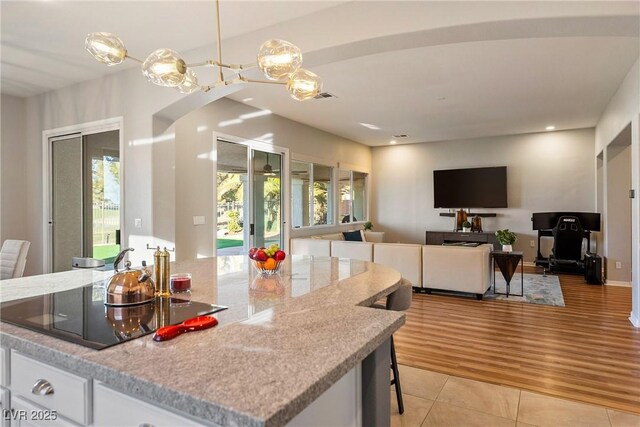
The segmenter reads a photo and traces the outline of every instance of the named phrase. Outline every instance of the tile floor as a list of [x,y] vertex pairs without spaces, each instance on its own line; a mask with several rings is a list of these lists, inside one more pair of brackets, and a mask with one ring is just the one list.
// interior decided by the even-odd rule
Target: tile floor
[[438,427],[442,426],[457,427],[503,427],[557,426],[568,427],[640,427],[640,416],[602,407],[547,396],[519,389],[470,380],[406,366],[400,364],[400,374],[405,410],[403,415],[399,415],[393,386],[391,395],[392,427]]

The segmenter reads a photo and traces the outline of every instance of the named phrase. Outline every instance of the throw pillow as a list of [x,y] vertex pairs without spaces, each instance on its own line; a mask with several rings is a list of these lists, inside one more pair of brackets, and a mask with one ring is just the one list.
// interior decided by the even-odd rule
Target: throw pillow
[[343,232],[342,234],[344,235],[345,241],[362,241],[362,235],[359,229],[355,231]]

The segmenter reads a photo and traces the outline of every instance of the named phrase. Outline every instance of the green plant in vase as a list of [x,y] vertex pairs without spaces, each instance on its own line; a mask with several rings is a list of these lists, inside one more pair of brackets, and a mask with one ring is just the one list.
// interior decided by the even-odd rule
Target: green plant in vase
[[470,232],[471,230],[471,223],[468,221],[464,221],[462,224],[463,233],[464,232]]
[[517,241],[517,235],[513,232],[508,229],[498,230],[495,234],[498,241],[502,246],[503,251],[508,252],[512,252],[512,245]]

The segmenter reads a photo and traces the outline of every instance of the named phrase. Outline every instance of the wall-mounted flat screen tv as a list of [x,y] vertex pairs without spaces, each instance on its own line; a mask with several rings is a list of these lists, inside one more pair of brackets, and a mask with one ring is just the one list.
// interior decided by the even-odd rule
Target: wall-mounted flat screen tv
[[441,170],[433,171],[434,193],[434,208],[507,208],[507,166],[497,167]]

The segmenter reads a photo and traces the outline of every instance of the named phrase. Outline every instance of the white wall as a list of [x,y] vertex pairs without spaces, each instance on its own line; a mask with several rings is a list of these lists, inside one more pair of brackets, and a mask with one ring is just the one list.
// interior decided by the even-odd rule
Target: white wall
[[[29,240],[25,218],[27,214],[28,196],[23,190],[23,186],[30,172],[27,168],[25,160],[27,148],[25,134],[25,123],[26,103],[24,99],[2,94],[0,103],[1,131],[0,139],[2,142],[0,146],[0,179],[1,185],[0,204],[8,209],[2,209],[0,216],[0,244],[7,239]],[[33,257],[29,254],[26,267],[26,274],[34,269]]]
[[426,230],[440,230],[447,231],[453,228],[453,218],[440,217],[439,213],[447,210],[433,208],[433,170],[474,167],[507,166],[508,196],[508,209],[477,209],[478,212],[497,212],[497,218],[483,218],[483,230],[488,231],[507,228],[519,234],[514,249],[525,251],[525,261],[531,262],[535,257],[535,249],[529,246],[529,242],[537,237],[530,220],[532,212],[563,211],[595,211],[595,170],[593,166],[594,129],[578,130],[464,140],[393,146],[374,148],[372,168],[374,195],[372,206],[374,222],[378,228],[387,232],[387,241],[395,241],[424,243]]
[[[631,145],[622,145],[612,144],[607,147],[607,217],[606,232],[607,240],[606,275],[607,281],[612,281],[629,283],[631,279],[631,235],[632,231],[631,214],[631,201],[628,196],[628,191],[631,187]],[[628,143],[630,143],[630,128],[628,132],[624,132]],[[621,263],[621,268],[617,268],[615,263]]]
[[[640,192],[640,59],[638,59],[630,70],[606,108],[596,127],[596,141],[595,154],[599,153],[614,140],[627,125],[631,124],[631,181],[636,193]],[[630,320],[636,327],[640,327],[640,226],[640,194],[631,201],[632,207],[632,309]],[[604,213],[605,223],[608,219],[607,212]],[[605,234],[605,248],[607,238]]]
[[[325,160],[329,164],[340,162],[358,166],[360,170],[368,171],[371,166],[371,149],[366,146],[273,114],[267,114],[247,119],[241,123],[226,125],[231,120],[238,120],[240,116],[258,111],[250,106],[227,99],[222,99],[190,113],[176,122],[175,151],[175,239],[178,259],[194,258],[198,255],[209,256],[213,254],[213,236],[215,232],[215,200],[213,196],[215,189],[214,165],[209,154],[213,149],[213,133],[216,132],[248,140],[269,140],[271,144],[289,149],[292,157],[297,154],[311,156],[319,161]],[[194,226],[191,221],[194,215],[205,216],[206,225]],[[292,230],[292,237],[312,233],[319,233],[318,229],[312,230]],[[349,225],[323,228],[321,232],[330,232],[335,229],[347,229]],[[160,229],[154,229],[156,235],[169,234]],[[286,218],[288,226],[291,218]],[[197,194],[192,190],[198,188]]]

